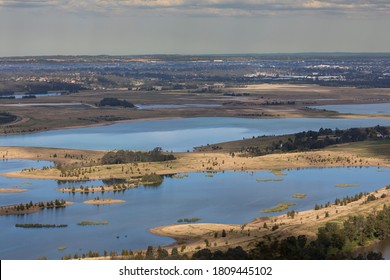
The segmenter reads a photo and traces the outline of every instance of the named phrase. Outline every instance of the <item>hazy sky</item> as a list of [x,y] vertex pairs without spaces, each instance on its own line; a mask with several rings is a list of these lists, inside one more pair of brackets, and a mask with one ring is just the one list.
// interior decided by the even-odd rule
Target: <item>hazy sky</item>
[[390,52],[390,0],[314,0],[243,0],[239,1],[225,0],[54,0],[34,0],[30,1],[0,0],[0,56],[29,55],[57,55],[110,54],[114,55],[151,54],[277,53],[284,52]]

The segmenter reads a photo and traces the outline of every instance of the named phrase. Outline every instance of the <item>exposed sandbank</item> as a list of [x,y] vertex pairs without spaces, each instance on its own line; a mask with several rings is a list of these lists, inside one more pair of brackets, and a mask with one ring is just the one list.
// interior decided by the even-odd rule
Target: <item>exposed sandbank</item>
[[10,188],[0,188],[0,193],[19,193],[26,192],[29,190],[24,189]]
[[118,204],[126,202],[123,200],[116,200],[109,198],[105,198],[107,199],[100,199],[88,200],[83,202],[84,204],[97,205],[115,204]]

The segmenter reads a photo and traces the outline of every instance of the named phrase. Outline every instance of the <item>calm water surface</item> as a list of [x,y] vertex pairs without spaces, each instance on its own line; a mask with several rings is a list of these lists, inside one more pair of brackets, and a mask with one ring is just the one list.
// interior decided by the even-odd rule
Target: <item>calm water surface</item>
[[313,118],[266,119],[225,118],[212,117],[208,118],[193,118],[162,120],[152,120],[122,123],[108,126],[58,130],[26,135],[0,136],[0,146],[27,146],[46,147],[112,150],[117,149],[126,149],[149,150],[159,146],[168,151],[184,151],[191,150],[197,146],[242,139],[265,135],[279,135],[323,128],[342,129],[354,127],[364,127],[380,125],[390,126],[390,119],[380,119],[376,118],[368,119],[335,119]]
[[[174,241],[169,238],[156,236],[148,232],[150,228],[162,225],[175,224],[177,219],[197,217],[202,218],[201,222],[212,223],[243,223],[263,215],[260,211],[284,202],[293,202],[297,204],[288,210],[302,211],[313,208],[316,203],[323,204],[336,198],[374,190],[387,185],[390,179],[390,172],[378,172],[378,168],[328,168],[318,169],[286,170],[287,176],[279,176],[285,180],[278,182],[258,182],[256,178],[278,178],[270,172],[265,171],[253,172],[225,172],[215,173],[213,177],[209,177],[204,173],[191,173],[185,178],[181,179],[166,177],[160,187],[141,187],[123,192],[98,194],[73,194],[57,192],[56,188],[67,186],[98,186],[104,184],[100,181],[78,182],[59,182],[51,180],[12,179],[0,177],[0,187],[18,186],[30,190],[25,193],[0,195],[0,204],[5,205],[23,202],[62,199],[75,202],[72,206],[58,210],[44,210],[38,213],[20,216],[0,216],[0,259],[35,259],[40,256],[45,256],[51,259],[57,259],[67,254],[84,253],[91,249],[101,253],[105,250],[139,249],[149,246],[165,245]],[[46,166],[45,162],[15,161],[0,162],[0,170],[5,171],[29,167],[33,165]],[[94,206],[81,203],[97,196],[125,200],[123,204]],[[16,228],[15,223],[69,224],[67,228],[49,229],[32,229]],[[110,225],[100,226],[76,226],[80,221],[108,221]],[[334,186],[341,183],[360,184],[358,187],[338,188]],[[307,193],[306,199],[292,198],[293,193]],[[59,246],[66,246],[66,251],[57,251]]]
[[341,113],[350,114],[378,114],[389,115],[390,113],[390,103],[380,103],[378,104],[357,104],[335,105],[313,106],[309,108],[311,108],[323,110],[334,111]]
[[15,97],[15,99],[22,99],[23,97],[34,96],[37,98],[41,97],[52,96],[61,96],[61,93],[53,92],[51,93],[34,94],[23,94],[7,95],[1,97]]

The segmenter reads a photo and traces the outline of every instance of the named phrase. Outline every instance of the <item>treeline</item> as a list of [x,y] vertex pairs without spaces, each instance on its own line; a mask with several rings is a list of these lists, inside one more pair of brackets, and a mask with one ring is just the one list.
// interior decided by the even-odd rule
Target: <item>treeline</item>
[[[334,204],[334,205],[339,206],[345,206],[350,203],[357,201],[364,197],[366,197],[370,194],[367,192],[361,192],[358,194],[353,195],[355,196],[346,196],[341,199],[340,198],[336,198]],[[315,204],[314,210],[319,210],[325,208],[331,207],[332,204],[329,202],[325,203],[327,204]],[[380,197],[383,198],[385,197]]]
[[24,203],[26,204],[21,203],[16,205],[0,206],[0,215],[20,215],[32,213],[37,212],[43,209],[48,208],[52,208],[56,209],[61,208],[66,206],[66,201],[64,200],[60,200],[56,199],[55,201],[41,202],[34,203],[31,201],[28,203]]
[[112,259],[117,259],[121,260],[122,259],[134,260],[188,260],[189,258],[187,254],[183,254],[183,252],[186,248],[186,246],[182,245],[179,252],[178,248],[174,247],[169,251],[159,246],[158,248],[154,248],[149,245],[145,253],[141,251],[134,252],[134,251],[126,249],[122,249],[119,253],[115,251],[111,251],[109,252],[105,250],[102,254],[98,252],[89,250],[87,253],[81,253],[83,254],[76,253],[73,255],[68,254],[62,258],[63,260],[78,259],[90,258],[105,257],[109,257]]
[[16,211],[20,211],[29,210],[29,209],[34,207],[45,208],[54,208],[63,207],[66,205],[66,201],[64,200],[59,200],[57,199],[53,201],[43,202],[33,203],[31,200],[30,203],[22,204],[15,205],[14,207]]
[[363,216],[361,215],[349,217],[344,223],[343,228],[339,229],[339,235],[344,236],[344,244],[348,241],[359,245],[363,245],[372,240],[384,240],[390,237],[390,207],[384,205],[383,210],[369,214],[368,216]]
[[295,150],[304,150],[319,149],[324,148],[331,145],[345,143],[355,142],[362,141],[370,139],[381,139],[389,137],[389,132],[387,128],[382,126],[378,126],[371,128],[353,128],[345,130],[320,129],[318,132],[312,131],[302,132],[294,134],[294,139],[289,139],[285,142],[280,144],[278,143],[274,143],[275,148],[279,147],[284,152]]
[[68,83],[64,82],[50,82],[46,83],[33,83],[27,84],[25,88],[27,88],[28,92],[28,94],[37,94],[46,93],[50,91],[65,91],[73,93],[78,91],[88,89],[83,86],[79,84]]
[[253,146],[242,148],[242,150],[253,155],[262,155],[275,152],[276,151],[286,152],[295,151],[304,151],[324,148],[331,145],[361,141],[370,140],[389,139],[389,132],[387,128],[379,125],[371,128],[354,128],[343,130],[336,129],[334,130],[328,128],[324,129],[322,128],[318,131],[305,131],[294,134],[285,141],[274,142],[269,146],[262,149],[257,146]]
[[56,201],[43,202],[33,203],[31,200],[30,203],[24,203],[26,204],[21,203],[16,205],[10,206],[4,206],[0,208],[10,208],[16,211],[18,211],[22,212],[27,210],[27,211],[33,208],[42,208],[40,209],[46,208],[63,207],[66,205],[66,201],[62,200],[54,200]]
[[152,150],[147,152],[135,151],[121,150],[115,151],[111,151],[107,153],[102,157],[101,162],[103,164],[119,164],[143,162],[157,162],[174,160],[175,158],[173,154],[164,154],[161,147],[157,147]]
[[135,106],[135,105],[125,100],[120,100],[116,98],[104,98],[96,105],[99,107],[110,106],[117,107],[134,108]]
[[17,120],[17,116],[11,114],[7,112],[0,112],[0,125],[9,123],[13,122]]
[[[26,95],[33,94],[42,94],[54,91],[72,93],[87,89],[86,87],[80,84],[63,82],[59,81],[50,81],[48,82],[28,82],[25,84],[24,82],[18,83],[14,83],[7,85],[0,90],[0,96],[9,95],[13,95],[16,93],[22,93]],[[9,98],[13,99],[16,97],[11,97]]]

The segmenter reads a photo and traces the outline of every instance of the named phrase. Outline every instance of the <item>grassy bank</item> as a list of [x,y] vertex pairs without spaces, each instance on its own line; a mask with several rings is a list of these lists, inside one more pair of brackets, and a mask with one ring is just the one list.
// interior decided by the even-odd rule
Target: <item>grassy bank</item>
[[[151,178],[151,174],[162,175],[195,172],[217,172],[226,170],[239,171],[272,170],[275,175],[282,177],[284,173],[281,169],[316,167],[371,166],[390,167],[389,157],[368,157],[354,152],[355,143],[343,145],[343,151],[338,147],[332,147],[327,149],[316,151],[280,154],[273,154],[255,157],[243,157],[226,153],[173,153],[176,159],[168,162],[133,163],[109,165],[100,165],[98,158],[105,153],[101,151],[87,151],[63,149],[60,156],[57,149],[37,148],[0,147],[0,156],[4,155],[8,159],[15,158],[53,160],[53,154],[57,153],[55,160],[60,160],[63,164],[59,167],[40,169],[30,169],[4,174],[8,177],[13,177],[39,179],[72,180],[97,180],[113,178],[131,180],[135,182],[146,184],[161,184],[161,178]],[[76,157],[69,158],[65,155],[70,153]],[[73,191],[71,190],[61,189],[61,191]],[[99,191],[98,187],[93,191]],[[276,178],[272,180],[282,180]]]

